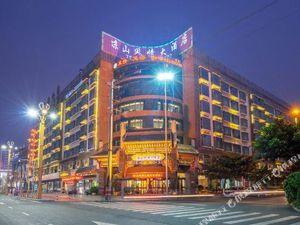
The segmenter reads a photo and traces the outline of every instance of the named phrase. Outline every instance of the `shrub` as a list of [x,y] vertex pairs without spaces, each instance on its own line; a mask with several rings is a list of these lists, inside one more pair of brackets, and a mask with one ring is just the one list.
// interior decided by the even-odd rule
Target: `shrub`
[[284,188],[286,195],[286,197],[289,203],[300,209],[300,172],[295,172],[291,174],[290,174],[284,182]]
[[93,186],[90,188],[90,192],[93,193],[98,194],[98,187],[97,186]]

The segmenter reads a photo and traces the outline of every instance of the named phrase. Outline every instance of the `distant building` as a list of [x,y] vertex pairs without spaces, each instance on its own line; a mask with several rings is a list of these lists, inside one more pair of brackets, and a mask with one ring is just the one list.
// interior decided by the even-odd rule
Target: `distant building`
[[[232,71],[209,57],[199,54],[193,47],[192,29],[189,29],[177,38],[164,45],[147,47],[130,45],[106,33],[102,33],[102,47],[99,52],[62,91],[58,91],[47,101],[60,117],[55,121],[48,120],[45,135],[44,158],[44,173],[43,177],[44,191],[68,191],[75,190],[79,193],[83,193],[94,185],[99,185],[103,191],[107,182],[106,173],[109,130],[110,82],[115,79],[113,122],[113,155],[114,191],[119,192],[122,181],[127,194],[162,193],[165,187],[165,175],[164,109],[167,108],[168,140],[169,156],[168,165],[170,189],[183,193],[194,192],[199,184],[207,188],[208,181],[203,172],[203,166],[212,155],[227,151],[239,154],[251,155],[253,151],[252,144],[261,127],[271,122],[275,117],[286,116],[289,108],[288,104]],[[167,106],[164,102],[164,82],[156,79],[157,73],[170,72],[174,74],[174,80],[166,81]]]

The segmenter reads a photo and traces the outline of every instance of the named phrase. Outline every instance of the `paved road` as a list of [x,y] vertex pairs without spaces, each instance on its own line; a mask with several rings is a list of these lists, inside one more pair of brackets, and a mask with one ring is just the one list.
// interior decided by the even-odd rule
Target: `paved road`
[[[100,225],[179,225],[183,224],[188,225],[197,225],[202,219],[223,206],[227,200],[220,200],[205,202],[198,200],[188,202],[178,201],[116,202],[109,203],[101,202],[44,202],[18,199],[14,197],[0,196],[0,225]],[[209,223],[213,225],[223,225],[234,224],[239,225],[243,224],[248,225],[267,225],[271,224],[280,225],[300,225],[300,213],[295,212],[285,205],[283,198],[278,198],[258,199],[250,199],[225,212],[214,221]]]

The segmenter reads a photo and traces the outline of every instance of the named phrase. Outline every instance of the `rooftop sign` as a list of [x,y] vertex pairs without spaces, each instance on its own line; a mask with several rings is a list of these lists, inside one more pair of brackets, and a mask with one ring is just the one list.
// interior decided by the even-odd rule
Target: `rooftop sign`
[[146,56],[159,56],[171,58],[175,58],[179,55],[183,53],[193,46],[193,41],[192,28],[190,28],[179,36],[173,40],[165,44],[160,45],[156,46],[142,46],[132,45],[125,42],[107,33],[102,32],[102,45],[101,50],[113,56],[117,57],[121,59],[131,59],[131,57],[143,55]]

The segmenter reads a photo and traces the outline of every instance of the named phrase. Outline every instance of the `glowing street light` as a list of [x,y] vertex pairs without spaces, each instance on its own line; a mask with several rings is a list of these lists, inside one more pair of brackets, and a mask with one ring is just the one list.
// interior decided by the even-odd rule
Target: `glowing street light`
[[291,114],[294,118],[295,124],[298,125],[298,119],[300,116],[300,108],[295,108],[291,110]]
[[168,123],[167,118],[167,81],[170,81],[174,79],[174,73],[170,72],[162,72],[157,74],[157,79],[161,81],[164,81],[164,103],[165,101],[164,107],[165,105],[164,109],[165,131],[165,159],[166,161],[165,166],[166,180],[165,178],[166,192],[166,196],[168,193],[168,153],[167,138],[168,140],[167,133],[167,127]]
[[45,126],[46,120],[48,116],[52,119],[55,120],[58,116],[54,113],[49,113],[50,107],[49,103],[45,103],[41,102],[40,104],[39,102],[39,110],[31,109],[28,110],[27,114],[31,117],[40,119],[39,128],[39,133],[38,152],[38,187],[37,198],[40,199],[42,198],[42,185],[43,165],[43,152],[44,140]]

